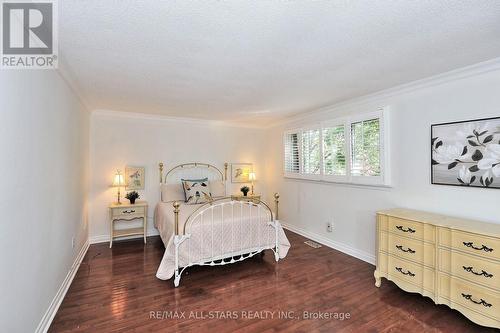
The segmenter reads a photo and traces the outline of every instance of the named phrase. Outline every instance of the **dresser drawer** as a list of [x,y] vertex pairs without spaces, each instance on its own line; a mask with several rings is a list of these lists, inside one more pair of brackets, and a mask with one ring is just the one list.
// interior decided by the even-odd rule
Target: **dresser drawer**
[[500,262],[493,262],[485,260],[481,258],[443,249],[439,249],[439,266],[440,270],[459,277],[488,286],[500,292]]
[[[438,296],[436,304],[445,304],[459,311],[473,321],[481,325],[492,327],[500,327],[500,321],[498,317],[500,314],[499,308],[493,309],[494,306],[490,299],[498,299],[498,294],[495,296],[484,296],[489,298],[487,299],[483,299],[487,304],[491,304],[491,307],[483,305],[480,298],[479,299],[473,298],[472,293],[479,295],[485,293],[495,295],[493,292],[470,283],[462,282],[459,278],[454,278],[447,274],[443,273],[439,273],[438,278]],[[466,286],[460,290],[460,285],[464,285]],[[473,303],[472,299],[477,302],[481,304]],[[490,312],[492,308],[493,310],[493,317]]]
[[388,268],[387,266],[388,274],[392,280],[400,280],[408,282],[416,286],[421,287],[429,291],[434,292],[434,287],[435,271],[432,269],[425,269],[423,266],[415,264],[391,255],[389,255],[388,260]]
[[112,208],[112,213],[113,217],[117,218],[121,217],[124,218],[128,218],[134,216],[140,216],[144,215],[145,210],[145,206],[140,206],[136,207],[118,208]]
[[423,240],[415,240],[402,237],[392,234],[388,234],[388,252],[395,255],[405,259],[411,260],[425,265],[431,267],[435,267],[435,248],[434,244],[423,243]]
[[423,227],[422,223],[411,221],[405,220],[398,218],[393,217],[389,217],[388,230],[391,232],[402,235],[408,237],[420,239],[423,239],[424,234]]
[[500,319],[500,293],[493,292],[488,289],[451,277],[450,280],[450,297],[451,301],[462,305],[463,306],[480,313],[496,319]]
[[414,221],[402,219],[394,217],[388,217],[388,231],[399,235],[415,239],[423,239],[429,242],[435,243],[435,226]]
[[440,246],[445,246],[472,254],[478,256],[495,260],[500,260],[500,239],[477,234],[444,228],[439,228],[438,233],[438,241]]

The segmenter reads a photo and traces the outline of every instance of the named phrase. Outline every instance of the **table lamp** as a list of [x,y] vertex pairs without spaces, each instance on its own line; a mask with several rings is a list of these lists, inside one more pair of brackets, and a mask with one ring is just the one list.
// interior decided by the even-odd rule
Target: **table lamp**
[[254,195],[254,182],[256,179],[256,174],[254,172],[250,172],[249,175],[249,179],[251,182],[251,195]]
[[120,199],[120,188],[124,186],[125,184],[124,178],[120,171],[121,170],[117,170],[116,175],[115,173],[114,179],[112,185],[113,187],[117,187],[118,188],[117,195],[117,204],[121,204]]

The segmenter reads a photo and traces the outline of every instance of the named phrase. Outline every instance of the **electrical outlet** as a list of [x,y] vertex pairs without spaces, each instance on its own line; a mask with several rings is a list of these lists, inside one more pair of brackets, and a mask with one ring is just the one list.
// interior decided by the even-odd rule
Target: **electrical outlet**
[[75,245],[75,237],[73,236],[71,240],[71,243],[73,249]]
[[327,232],[332,232],[333,230],[333,223],[327,222]]

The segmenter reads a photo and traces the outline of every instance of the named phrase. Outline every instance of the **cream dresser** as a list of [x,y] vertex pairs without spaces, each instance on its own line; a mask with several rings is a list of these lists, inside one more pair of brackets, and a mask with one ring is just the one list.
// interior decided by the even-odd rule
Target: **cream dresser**
[[500,225],[456,218],[406,209],[393,209],[377,213],[377,260],[375,273],[376,286],[380,288],[382,276],[392,281],[405,291],[416,292],[429,297],[437,304],[444,304],[459,311],[475,323],[485,326],[500,328]]

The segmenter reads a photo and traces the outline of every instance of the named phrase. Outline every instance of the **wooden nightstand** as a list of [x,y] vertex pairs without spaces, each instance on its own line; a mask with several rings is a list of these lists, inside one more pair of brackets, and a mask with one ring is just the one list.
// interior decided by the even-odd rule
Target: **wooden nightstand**
[[238,200],[245,199],[250,200],[254,202],[260,201],[261,199],[261,195],[257,194],[252,194],[254,195],[249,194],[246,196],[241,195],[237,194],[238,195],[231,195],[231,199],[234,200]]
[[[148,203],[145,201],[136,201],[136,204],[124,204],[126,203],[118,204],[114,203],[109,205],[110,223],[110,248],[112,247],[113,239],[117,237],[122,237],[134,235],[143,235],[144,243],[146,243],[147,217],[148,207]],[[140,219],[143,218],[143,227],[138,227],[125,229],[115,230],[114,226],[114,222],[120,220],[125,220],[129,221],[135,219]]]

